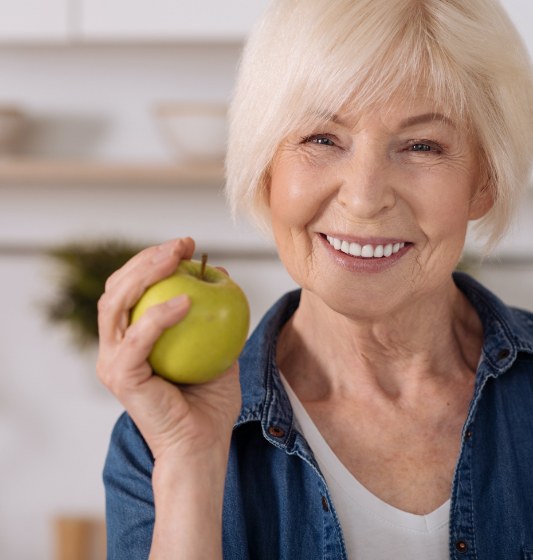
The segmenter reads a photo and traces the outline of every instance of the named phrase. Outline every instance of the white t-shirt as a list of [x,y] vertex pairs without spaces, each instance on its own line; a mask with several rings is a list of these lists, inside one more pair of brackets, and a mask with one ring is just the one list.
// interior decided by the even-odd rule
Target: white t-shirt
[[310,445],[328,486],[335,509],[342,527],[349,560],[449,560],[449,500],[429,515],[417,515],[406,512],[391,506],[377,497],[360,484],[336,456],[322,436],[287,381],[282,376],[282,380],[292,406],[297,426]]

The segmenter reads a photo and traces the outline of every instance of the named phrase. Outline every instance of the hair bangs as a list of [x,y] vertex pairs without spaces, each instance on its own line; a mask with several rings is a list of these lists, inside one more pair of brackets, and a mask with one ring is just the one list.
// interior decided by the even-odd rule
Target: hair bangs
[[273,0],[244,50],[230,112],[230,130],[226,163],[226,190],[233,214],[242,209],[265,231],[270,232],[268,191],[269,169],[279,145],[290,132],[313,127],[328,115],[336,114],[347,108],[355,115],[374,108],[393,110],[394,101],[400,96],[415,103],[426,100],[442,113],[472,133],[479,145],[494,202],[493,209],[478,223],[488,236],[488,246],[494,245],[509,223],[519,190],[527,181],[532,156],[533,82],[527,50],[502,7],[493,0],[382,0]]

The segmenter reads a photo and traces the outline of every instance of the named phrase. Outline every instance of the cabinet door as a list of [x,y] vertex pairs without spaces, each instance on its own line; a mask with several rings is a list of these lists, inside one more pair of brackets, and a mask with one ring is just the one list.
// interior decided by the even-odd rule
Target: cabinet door
[[62,42],[68,39],[69,31],[68,27],[69,17],[69,0],[0,0],[0,42]]
[[180,40],[205,41],[218,40],[227,41],[242,40],[249,32],[254,22],[267,4],[267,0],[88,0],[81,0],[81,34],[83,39],[92,40],[146,40],[151,41]]

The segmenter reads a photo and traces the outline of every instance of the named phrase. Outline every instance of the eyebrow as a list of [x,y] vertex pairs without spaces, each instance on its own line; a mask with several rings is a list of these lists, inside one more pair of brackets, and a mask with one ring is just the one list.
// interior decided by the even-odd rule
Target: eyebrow
[[338,114],[334,113],[325,112],[317,111],[318,112],[313,112],[312,115],[317,117],[321,120],[325,121],[326,122],[333,122],[341,125],[345,124],[345,122]]
[[455,123],[448,117],[440,113],[436,112],[431,112],[423,114],[410,117],[400,122],[400,128],[406,128],[420,124],[435,121],[440,121],[456,129]]
[[[398,128],[407,128],[429,122],[439,121],[455,129],[457,128],[456,123],[444,114],[437,112],[429,112],[423,114],[412,116],[405,119],[400,122]],[[335,113],[330,113],[324,112],[318,113],[315,114],[327,122],[333,122],[342,126],[347,126],[346,121],[339,115]]]
[[335,114],[328,114],[327,116],[327,120],[330,121],[331,121],[337,124],[344,125],[346,124],[346,122],[343,118],[338,115],[334,113]]

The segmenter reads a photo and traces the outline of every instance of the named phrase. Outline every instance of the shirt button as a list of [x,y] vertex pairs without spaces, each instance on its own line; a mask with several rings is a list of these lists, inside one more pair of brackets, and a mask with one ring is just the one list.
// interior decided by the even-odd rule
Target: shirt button
[[498,354],[498,360],[500,361],[505,359],[509,357],[511,353],[511,352],[509,349],[505,348],[503,349],[501,349]]
[[466,431],[465,435],[465,439],[470,440],[472,438],[473,434],[472,429],[471,431],[470,429]]
[[468,546],[466,542],[462,540],[460,540],[456,542],[455,545],[456,550],[460,553],[466,553],[468,550]]
[[268,429],[268,433],[272,436],[276,438],[280,438],[284,437],[285,433],[285,431],[279,427],[275,426],[270,426]]
[[326,512],[329,512],[329,506],[327,501],[326,496],[322,495],[321,499],[322,503],[323,510]]

